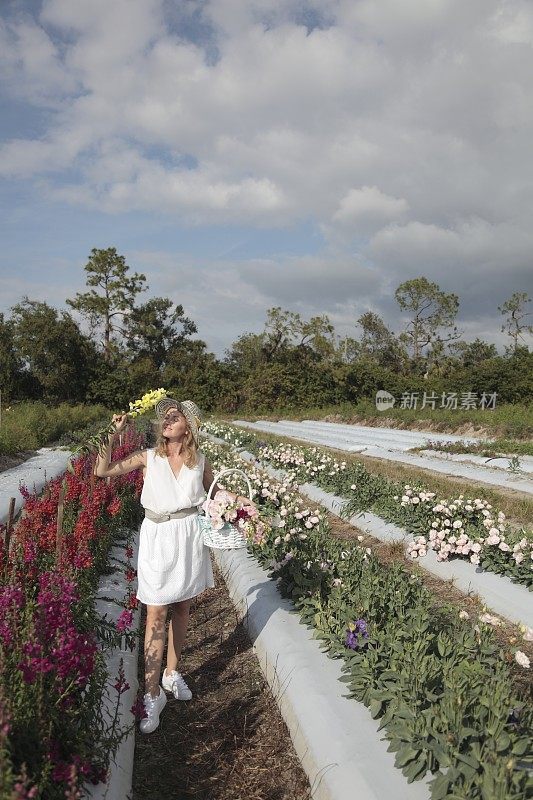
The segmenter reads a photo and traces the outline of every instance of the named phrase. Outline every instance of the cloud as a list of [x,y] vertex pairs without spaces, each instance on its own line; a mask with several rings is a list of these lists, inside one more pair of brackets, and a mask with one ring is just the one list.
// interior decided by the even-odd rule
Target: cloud
[[377,229],[381,229],[384,224],[393,220],[401,219],[409,207],[407,201],[403,198],[395,198],[382,192],[375,186],[364,186],[358,189],[351,189],[341,200],[337,209],[332,217],[332,225],[352,232],[364,233]]
[[43,28],[31,17],[26,16],[11,22],[0,19],[0,68],[3,78],[3,90],[10,95],[27,101],[37,106],[49,106],[56,109],[60,108],[62,99],[74,92],[79,88],[73,75],[64,68],[58,47]]
[[463,297],[462,312],[481,317],[512,291],[530,290],[533,183],[531,174],[533,37],[533,12],[529,0],[404,0],[331,0],[194,0],[182,5],[160,0],[43,0],[40,10],[24,14],[5,11],[0,26],[0,61],[8,100],[47,113],[37,136],[29,125],[0,146],[0,175],[28,180],[50,204],[79,206],[118,217],[129,213],[159,215],[181,227],[237,226],[241,228],[295,230],[298,226],[322,232],[326,242],[322,252],[290,259],[282,253],[208,266],[198,272],[212,296],[209,319],[230,338],[237,325],[231,310],[236,298],[210,283],[217,277],[253,298],[249,319],[258,321],[268,304],[293,305],[319,313],[324,309],[344,320],[365,305],[397,322],[392,292],[401,281],[422,273]]

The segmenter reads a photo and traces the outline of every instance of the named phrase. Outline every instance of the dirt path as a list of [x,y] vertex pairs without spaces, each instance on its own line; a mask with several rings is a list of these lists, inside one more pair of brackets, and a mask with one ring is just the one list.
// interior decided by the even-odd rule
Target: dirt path
[[[183,656],[182,671],[193,693],[193,700],[186,702],[175,701],[169,693],[159,728],[150,736],[137,733],[133,779],[133,800],[306,800],[310,798],[308,781],[294,751],[288,731],[262,674],[245,630],[238,621],[223,579],[214,566],[216,586],[203,594],[193,604],[187,641]],[[142,648],[140,648],[139,675],[143,674]]]

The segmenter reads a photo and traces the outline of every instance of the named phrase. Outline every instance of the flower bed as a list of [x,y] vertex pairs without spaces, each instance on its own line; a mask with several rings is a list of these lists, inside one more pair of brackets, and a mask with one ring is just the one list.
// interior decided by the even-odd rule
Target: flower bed
[[[101,699],[108,679],[101,643],[112,647],[126,634],[131,618],[131,609],[138,601],[130,589],[124,599],[124,609],[117,627],[98,617],[93,604],[100,573],[105,572],[108,551],[138,519],[141,472],[106,481],[91,482],[92,458],[84,457],[74,460],[73,471],[49,482],[40,498],[21,488],[26,500],[25,512],[13,531],[10,552],[6,554],[4,535],[0,566],[3,579],[0,591],[0,785],[2,798],[76,798],[83,783],[104,781],[110,758],[129,729],[121,730],[116,718],[109,727],[101,716]],[[118,459],[140,446],[139,436],[131,431],[115,454]],[[115,686],[117,703],[127,687],[119,669]],[[60,493],[64,498],[63,526],[58,536],[57,516]],[[131,547],[125,542],[126,571],[132,579]]]
[[[362,543],[351,547],[329,536],[327,517],[320,509],[309,507],[299,498],[289,477],[281,484],[246,465],[256,500],[279,514],[278,526],[261,545],[250,544],[250,550],[264,567],[270,568],[283,596],[291,598],[305,623],[313,628],[331,657],[344,659],[345,680],[352,696],[370,708],[396,755],[396,764],[410,781],[421,779],[429,770],[435,775],[431,784],[431,800],[447,797],[468,800],[495,798],[524,799],[531,796],[533,781],[526,768],[533,758],[531,731],[533,708],[520,678],[531,663],[526,653],[514,646],[502,649],[496,641],[491,621],[484,616],[472,620],[467,613],[434,598],[418,576],[409,574],[401,564],[384,565]],[[243,464],[240,459],[225,448],[208,442],[202,446],[217,469]]]
[[[254,434],[248,433],[248,445],[262,461],[286,470],[299,482],[310,482],[347,499],[342,515],[349,517],[360,511],[371,511],[388,521],[403,527],[415,537],[407,552],[414,558],[422,558],[431,549],[436,550],[438,561],[458,557],[481,565],[483,569],[508,576],[511,580],[533,588],[533,533],[524,527],[519,531],[509,531],[504,514],[482,499],[461,494],[453,499],[438,498],[423,485],[401,485],[369,472],[361,463],[340,461],[318,447],[305,447],[284,443],[274,446],[261,446]],[[218,423],[216,435],[224,439],[224,426]],[[205,428],[212,432],[210,424]],[[232,438],[232,430],[227,435]]]

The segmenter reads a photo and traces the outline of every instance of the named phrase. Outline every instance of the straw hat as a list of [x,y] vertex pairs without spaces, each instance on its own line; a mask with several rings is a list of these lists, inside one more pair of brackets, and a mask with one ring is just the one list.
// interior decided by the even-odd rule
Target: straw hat
[[198,448],[199,442],[199,429],[201,426],[201,413],[199,408],[193,401],[187,400],[181,402],[169,397],[165,397],[158,402],[155,407],[156,414],[159,419],[163,420],[167,412],[171,409],[176,409],[182,413],[186,419],[196,445]]

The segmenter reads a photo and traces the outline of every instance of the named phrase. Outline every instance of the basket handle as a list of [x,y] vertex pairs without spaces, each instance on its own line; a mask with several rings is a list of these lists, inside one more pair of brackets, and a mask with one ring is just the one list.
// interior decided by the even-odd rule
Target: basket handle
[[245,472],[237,468],[229,468],[224,470],[223,470],[216,474],[210,487],[207,498],[208,503],[211,499],[212,491],[218,480],[221,476],[231,473],[238,473],[243,476],[246,482],[249,496],[250,500],[252,500],[252,491],[250,482]]

